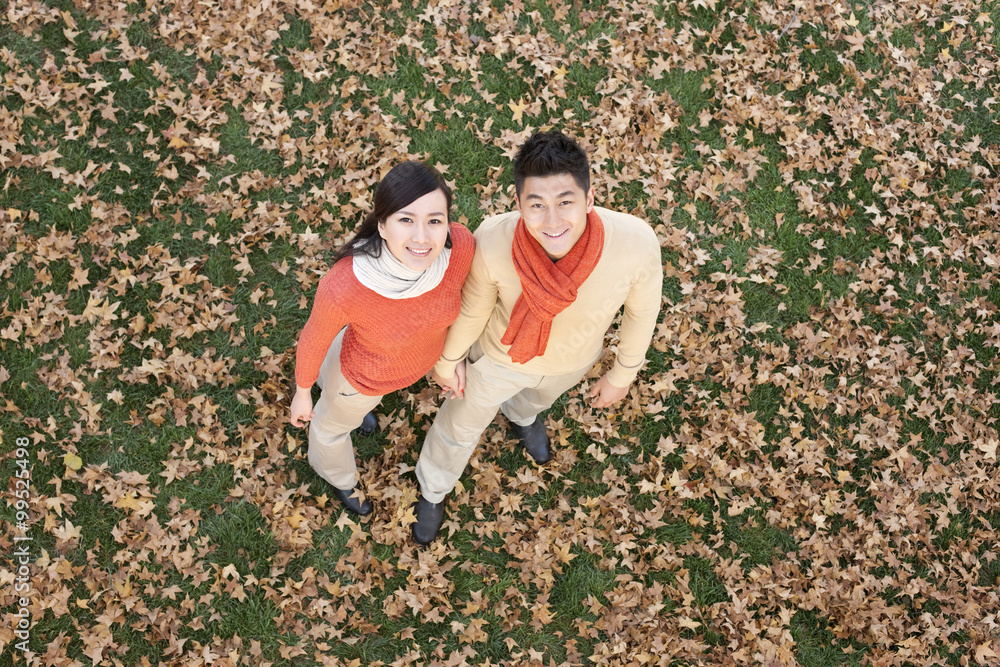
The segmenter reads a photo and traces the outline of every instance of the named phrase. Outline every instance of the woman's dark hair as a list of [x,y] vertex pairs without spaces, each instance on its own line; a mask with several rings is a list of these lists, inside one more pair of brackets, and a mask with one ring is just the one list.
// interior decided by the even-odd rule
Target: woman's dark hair
[[529,177],[543,177],[561,174],[570,174],[578,186],[586,193],[590,187],[590,178],[589,163],[586,153],[574,139],[558,131],[537,133],[528,139],[519,149],[513,161],[513,172],[516,193],[520,196],[525,179]]
[[[388,217],[423,196],[439,189],[444,193],[446,200],[446,211],[450,211],[452,192],[442,176],[435,168],[421,161],[407,161],[397,165],[390,170],[378,185],[374,196],[373,209],[357,228],[354,237],[338,250],[333,259],[334,263],[340,259],[362,253],[377,257],[381,254],[384,243],[378,232],[378,225]],[[444,247],[451,247],[450,234]]]

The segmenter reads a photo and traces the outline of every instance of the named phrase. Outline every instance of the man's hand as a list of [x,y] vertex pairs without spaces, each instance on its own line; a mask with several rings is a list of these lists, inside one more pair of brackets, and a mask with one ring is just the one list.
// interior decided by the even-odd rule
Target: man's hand
[[309,389],[297,386],[296,391],[291,403],[290,410],[290,421],[293,426],[298,427],[302,427],[314,417],[313,405],[311,395],[311,387]]
[[591,399],[591,407],[596,408],[604,408],[612,405],[618,402],[627,396],[629,388],[628,386],[622,388],[612,385],[605,374],[594,384],[589,393]]
[[459,399],[463,398],[466,376],[465,360],[458,363],[455,370],[455,374],[449,378],[445,378],[438,374],[436,370],[432,370],[430,378],[442,388],[442,394],[445,398],[449,397]]

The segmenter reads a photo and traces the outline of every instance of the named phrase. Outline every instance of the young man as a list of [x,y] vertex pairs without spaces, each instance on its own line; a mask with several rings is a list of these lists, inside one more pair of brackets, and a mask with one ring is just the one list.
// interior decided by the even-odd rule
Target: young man
[[[550,460],[549,439],[539,414],[580,380],[603,355],[604,337],[619,309],[624,305],[615,365],[596,382],[590,393],[591,405],[602,409],[624,399],[641,366],[657,322],[661,301],[663,272],[658,240],[649,225],[634,216],[595,207],[586,154],[574,140],[557,131],[533,135],[519,150],[513,163],[517,210],[484,220],[475,233],[476,247],[472,267],[463,289],[461,314],[449,331],[442,356],[434,370],[434,380],[453,395],[444,402],[426,438],[415,469],[422,494],[415,507],[417,522],[411,527],[416,543],[429,544],[436,536],[443,521],[445,496],[453,489],[482,434],[500,408],[527,452],[538,464]],[[465,368],[459,362],[468,356]]]

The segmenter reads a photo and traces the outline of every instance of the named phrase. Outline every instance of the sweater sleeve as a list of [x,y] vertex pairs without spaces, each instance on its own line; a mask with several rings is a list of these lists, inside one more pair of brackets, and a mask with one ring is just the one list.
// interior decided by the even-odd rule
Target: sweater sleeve
[[499,291],[496,281],[491,277],[482,252],[482,244],[477,242],[470,270],[462,291],[462,304],[459,316],[449,329],[441,357],[434,370],[443,377],[453,377],[458,362],[465,358],[470,348],[480,337],[495,307]]
[[451,223],[452,249],[452,262],[456,262],[456,268],[462,284],[464,284],[471,266],[476,244],[473,234],[463,225],[459,223]]
[[662,295],[663,271],[659,245],[654,233],[649,229],[650,240],[646,245],[648,250],[645,254],[644,259],[633,275],[631,287],[624,303],[624,309],[618,334],[619,340],[616,359],[613,367],[608,371],[607,378],[612,385],[618,387],[627,387],[634,381],[641,367],[655,330],[660,311]]
[[330,274],[327,274],[318,286],[311,314],[301,333],[296,352],[296,361],[295,378],[297,386],[310,389],[318,378],[320,369],[331,344],[341,329],[349,323],[347,315],[337,304],[330,290],[328,281]]

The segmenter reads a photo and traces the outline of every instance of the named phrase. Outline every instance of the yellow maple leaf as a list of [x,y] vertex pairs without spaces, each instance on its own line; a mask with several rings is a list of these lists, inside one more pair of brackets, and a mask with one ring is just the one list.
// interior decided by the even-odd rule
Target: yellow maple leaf
[[512,112],[512,119],[516,122],[521,122],[523,117],[523,112],[528,108],[528,104],[520,100],[517,103],[511,102],[508,105]]
[[573,554],[569,552],[571,545],[569,542],[560,546],[554,544],[553,549],[554,555],[562,562],[567,564],[577,556],[577,554]]
[[118,508],[122,509],[137,510],[139,509],[139,504],[136,498],[135,491],[131,491],[120,496],[114,501],[113,505]]
[[678,621],[679,625],[684,628],[688,628],[694,630],[698,629],[702,625],[698,622],[686,616],[682,616]]
[[990,439],[986,441],[981,441],[977,444],[977,448],[983,453],[986,460],[997,461],[997,456],[998,440]]
[[277,90],[281,88],[281,81],[280,77],[276,78],[273,74],[269,73],[264,75],[261,85],[262,92],[266,95],[270,95],[273,90]]
[[998,657],[998,654],[990,647],[989,642],[985,642],[977,647],[975,654],[977,662],[982,665],[995,664],[989,659]]
[[53,534],[58,540],[67,541],[67,542],[76,539],[80,539],[82,536],[82,532],[79,527],[73,525],[71,521],[67,519],[63,526],[53,529]]
[[114,584],[117,591],[120,597],[128,597],[132,592],[132,585],[130,581],[127,580],[123,582],[115,582]]
[[71,470],[75,471],[79,470],[82,466],[82,459],[76,454],[70,452],[64,455],[64,462],[67,468]]

